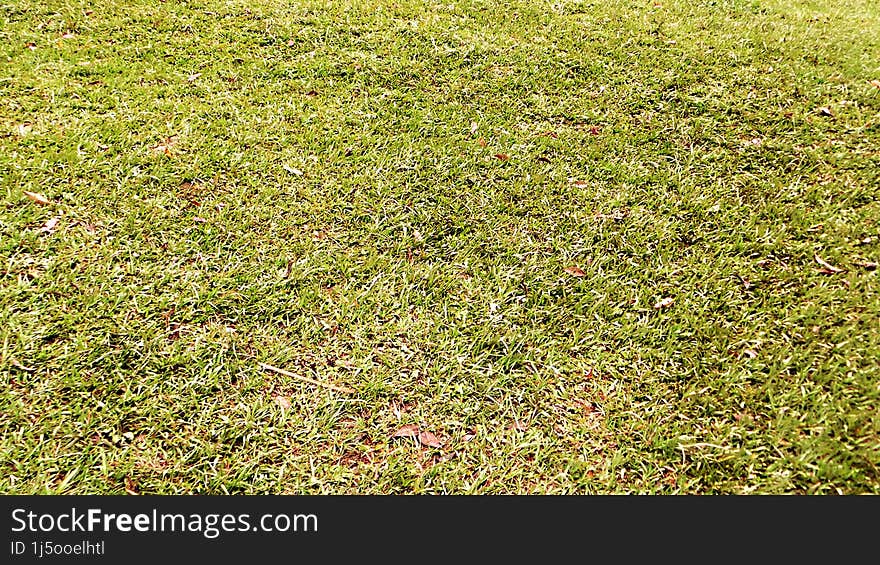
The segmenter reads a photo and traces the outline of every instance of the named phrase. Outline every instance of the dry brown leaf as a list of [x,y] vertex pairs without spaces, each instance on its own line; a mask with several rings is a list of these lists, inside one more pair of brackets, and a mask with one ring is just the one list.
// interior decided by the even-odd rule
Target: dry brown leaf
[[408,424],[403,426],[393,433],[391,437],[395,438],[412,437],[419,437],[419,429],[418,425],[414,424]]
[[150,148],[154,151],[163,153],[168,156],[171,156],[171,149],[176,145],[178,138],[176,134],[165,139],[164,141],[157,144]]
[[507,161],[511,158],[506,154],[500,153],[496,154],[495,153],[495,157],[500,160],[503,161]]
[[516,419],[513,423],[508,426],[508,429],[520,432],[525,432],[528,428],[527,424]]
[[668,308],[674,304],[674,299],[671,297],[665,297],[657,302],[652,308],[657,309]]
[[432,433],[428,431],[424,431],[418,434],[418,439],[420,443],[424,446],[429,447],[438,448],[442,447],[442,445],[436,436]]
[[574,403],[580,407],[585,414],[590,415],[597,411],[595,407],[592,402],[587,401],[579,399],[574,399]]
[[482,147],[486,147],[487,145],[487,144],[486,140],[482,137],[481,137],[477,140],[477,144],[481,146]]
[[130,478],[126,477],[124,480],[125,488],[125,492],[130,495],[135,496],[139,495],[137,484]]
[[285,410],[290,408],[292,404],[290,400],[284,396],[277,396],[275,399],[276,404]]
[[565,268],[564,267],[564,272],[570,275],[577,277],[583,277],[587,274],[580,268],[576,266],[570,266]]
[[52,202],[43,195],[44,194],[30,192],[28,191],[23,191],[23,193],[26,197],[35,202],[42,205],[48,205]]
[[813,256],[815,260],[823,269],[819,271],[828,274],[835,274],[840,273],[845,271],[845,269],[839,268],[832,265],[827,262],[821,258],[817,254]]
[[60,220],[60,216],[53,218],[49,220],[41,227],[39,231],[50,234],[54,232]]

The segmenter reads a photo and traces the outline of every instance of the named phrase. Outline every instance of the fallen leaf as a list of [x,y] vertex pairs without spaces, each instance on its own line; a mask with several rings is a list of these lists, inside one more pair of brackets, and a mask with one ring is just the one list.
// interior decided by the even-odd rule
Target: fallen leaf
[[829,107],[820,107],[819,109],[819,113],[825,116],[832,117],[835,115]]
[[95,12],[92,10],[86,10],[84,13],[85,16],[90,16]]
[[487,145],[487,144],[486,140],[482,137],[480,137],[477,141],[478,145],[479,145],[482,147],[486,147]]
[[35,202],[42,205],[48,205],[52,202],[46,198],[43,194],[30,192],[28,191],[23,191],[23,193],[26,197]]
[[180,182],[179,187],[180,191],[184,193],[191,194],[199,192],[201,188],[197,181],[191,180],[184,180]]
[[845,269],[839,268],[832,265],[827,262],[821,258],[817,255],[814,255],[814,258],[819,265],[823,267],[823,269],[819,271],[828,274],[835,274],[840,273],[845,271]]
[[418,434],[418,439],[420,443],[424,446],[436,448],[442,447],[442,445],[436,436],[432,433],[428,431],[424,431]]
[[503,161],[507,161],[511,158],[506,154],[500,153],[496,154],[495,153],[495,157],[500,160]]
[[395,438],[412,437],[419,437],[419,427],[415,424],[408,424],[403,426],[393,433],[391,437]]
[[174,146],[178,139],[178,135],[174,135],[167,138],[163,141],[150,148],[154,151],[163,153],[171,157],[171,150]]
[[318,94],[319,93],[315,90],[309,90],[306,94],[306,96],[311,97],[317,96]]
[[868,83],[876,88],[880,89],[880,80],[870,80]]
[[290,408],[292,404],[290,400],[284,396],[277,396],[275,399],[276,404],[285,410]]
[[575,399],[574,402],[576,404],[588,415],[590,415],[596,412],[595,408],[592,402],[582,400],[578,399]]
[[288,172],[297,176],[302,176],[303,172],[299,169],[290,166],[286,164],[283,165],[284,170]]
[[60,215],[59,217],[55,217],[49,220],[41,227],[39,231],[50,234],[54,232],[60,220]]
[[668,308],[674,304],[674,299],[671,297],[666,297],[657,302],[652,308],[657,309]]
[[587,181],[575,180],[571,183],[573,187],[580,188],[585,188],[589,185]]
[[593,135],[599,135],[602,129],[598,126],[591,126],[589,130],[590,134]]
[[508,429],[513,430],[520,432],[525,432],[528,428],[527,424],[516,419],[513,423],[508,426]]
[[570,275],[577,277],[583,277],[587,274],[580,268],[576,266],[570,266],[565,268],[564,267],[564,272]]

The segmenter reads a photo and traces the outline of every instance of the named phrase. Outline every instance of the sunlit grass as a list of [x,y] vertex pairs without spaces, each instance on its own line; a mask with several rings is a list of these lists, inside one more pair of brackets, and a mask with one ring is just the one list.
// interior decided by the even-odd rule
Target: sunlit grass
[[[880,89],[880,14],[872,0],[772,0],[338,2],[220,1],[13,2],[0,6],[0,181],[0,380],[0,491],[11,493],[619,493],[879,493],[880,309],[876,265],[880,258]],[[439,450],[390,435],[407,423],[437,435]],[[261,362],[356,391],[348,395],[259,368]],[[23,192],[43,194],[52,204],[40,206]]]

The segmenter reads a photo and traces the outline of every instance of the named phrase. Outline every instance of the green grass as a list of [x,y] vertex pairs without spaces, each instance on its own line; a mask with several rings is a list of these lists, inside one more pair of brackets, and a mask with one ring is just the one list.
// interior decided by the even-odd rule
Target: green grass
[[[880,493],[880,298],[876,263],[880,255],[880,88],[880,14],[875,0],[505,1],[131,1],[7,0],[0,8],[0,493]],[[439,450],[390,436],[404,424],[416,424],[440,438]],[[347,395],[259,369],[260,361],[356,391]],[[52,204],[39,206],[22,191],[45,194]],[[824,273],[816,255],[845,272]]]

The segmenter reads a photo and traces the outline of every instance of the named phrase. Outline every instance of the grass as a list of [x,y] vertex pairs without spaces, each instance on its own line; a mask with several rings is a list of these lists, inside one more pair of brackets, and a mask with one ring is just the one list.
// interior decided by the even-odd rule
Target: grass
[[[7,0],[0,9],[0,256],[0,493],[880,493],[880,298],[876,265],[880,252],[880,91],[868,81],[880,79],[880,14],[874,0],[418,1],[154,1]],[[391,434],[408,423],[434,433],[443,446],[435,449]],[[344,394],[261,369],[261,362],[356,391]],[[23,191],[44,194],[51,204],[33,203]]]

